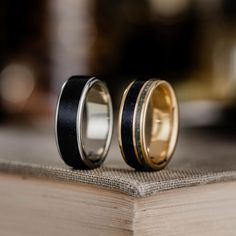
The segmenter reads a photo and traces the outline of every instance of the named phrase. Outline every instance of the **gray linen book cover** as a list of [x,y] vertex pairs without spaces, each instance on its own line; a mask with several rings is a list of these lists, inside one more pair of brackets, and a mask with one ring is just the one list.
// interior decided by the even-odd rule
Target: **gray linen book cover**
[[228,137],[223,138],[211,133],[206,134],[196,130],[181,130],[179,139],[175,153],[172,160],[166,169],[156,172],[142,172],[133,170],[124,163],[118,148],[115,137],[108,156],[103,166],[93,170],[74,170],[64,164],[61,159],[57,151],[54,139],[53,132],[45,132],[40,130],[20,128],[18,127],[6,126],[0,128],[0,171],[22,175],[47,178],[57,180],[80,182],[119,191],[135,197],[143,197],[152,195],[158,192],[176,188],[207,184],[225,181],[236,180],[236,155],[235,140]]

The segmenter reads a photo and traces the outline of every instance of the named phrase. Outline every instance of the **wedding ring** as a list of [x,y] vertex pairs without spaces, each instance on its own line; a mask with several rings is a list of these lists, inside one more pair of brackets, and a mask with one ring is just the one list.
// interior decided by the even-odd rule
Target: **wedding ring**
[[78,169],[90,169],[95,168],[101,165],[105,159],[111,142],[113,127],[113,111],[111,97],[105,84],[95,77],[81,76],[73,76],[63,84],[58,100],[55,119],[55,134],[58,150],[65,163],[74,168]]
[[175,148],[178,134],[179,122],[178,105],[174,90],[169,83],[163,80],[151,79],[147,81],[138,80],[133,82],[128,86],[123,95],[120,107],[118,125],[118,141],[122,155],[127,164],[138,170],[161,170],[167,165],[170,160]]

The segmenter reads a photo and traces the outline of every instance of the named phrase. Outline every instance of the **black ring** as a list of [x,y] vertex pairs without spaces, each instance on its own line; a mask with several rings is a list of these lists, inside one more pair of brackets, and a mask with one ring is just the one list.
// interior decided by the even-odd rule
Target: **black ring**
[[132,85],[127,94],[124,105],[122,114],[121,125],[121,139],[123,150],[127,164],[134,168],[140,170],[144,168],[141,165],[137,160],[134,148],[133,137],[133,117],[136,103],[139,93],[143,86],[145,82],[146,81],[136,80]]
[[[176,97],[173,89],[169,83],[163,80],[155,79],[151,79],[147,81],[137,80],[130,84],[125,91],[122,98],[120,107],[118,123],[118,141],[123,158],[128,165],[138,170],[148,171],[159,170],[163,169],[168,163],[174,151],[177,139],[178,129],[178,106]],[[153,110],[151,125],[152,129],[150,134],[151,136],[149,141],[147,138],[146,123],[149,106],[150,104]],[[155,148],[159,143],[160,140],[168,144],[159,151]],[[165,90],[157,94],[159,88]],[[166,100],[162,104],[161,95]],[[153,154],[154,150],[157,152]]]
[[[95,80],[101,82],[94,77],[88,76],[73,76],[67,80],[63,86],[58,100],[57,109],[55,120],[55,128],[56,140],[59,152],[62,158],[66,164],[74,168],[79,169],[89,169],[97,167],[101,165],[105,158],[106,154],[105,153],[103,158],[93,162],[85,160],[83,155],[83,151],[80,150],[78,145],[77,122],[79,106],[82,97],[85,89],[91,81]],[[110,113],[112,120],[113,124],[113,118]],[[110,111],[112,114],[112,106]],[[108,141],[110,143],[110,136]],[[108,147],[110,144],[108,142]]]

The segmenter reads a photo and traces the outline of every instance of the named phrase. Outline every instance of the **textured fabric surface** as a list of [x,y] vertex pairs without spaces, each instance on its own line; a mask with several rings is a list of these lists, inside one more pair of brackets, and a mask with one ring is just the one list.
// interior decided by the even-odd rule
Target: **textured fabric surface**
[[67,181],[80,182],[120,191],[133,196],[139,197],[143,197],[174,188],[186,187],[224,181],[236,180],[236,140],[228,136],[223,137],[212,133],[205,133],[194,130],[182,130],[175,155],[167,169],[157,172],[142,172],[136,171],[128,167],[123,161],[116,144],[116,139],[114,141],[107,159],[102,167],[92,170],[81,171],[73,170],[65,165],[61,160],[56,149],[53,135],[49,135],[44,132],[37,130],[27,130],[19,128],[7,127],[0,128],[0,172],[19,174],[23,176],[32,176]]

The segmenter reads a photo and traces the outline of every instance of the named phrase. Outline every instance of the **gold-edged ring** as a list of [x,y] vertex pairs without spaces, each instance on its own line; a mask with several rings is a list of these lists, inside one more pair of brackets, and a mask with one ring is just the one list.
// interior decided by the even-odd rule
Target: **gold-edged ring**
[[118,139],[121,152],[123,157],[127,164],[136,169],[141,170],[159,170],[164,168],[168,164],[175,149],[178,135],[179,123],[178,105],[174,90],[170,84],[163,80],[151,79],[147,81],[137,80],[133,82],[128,86],[123,95],[120,107],[118,125]]

